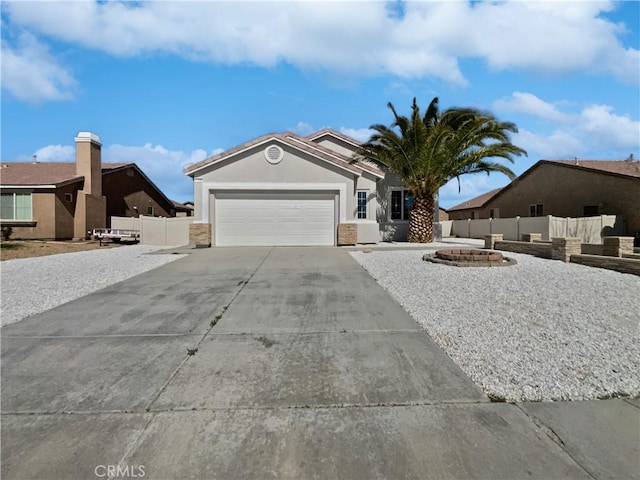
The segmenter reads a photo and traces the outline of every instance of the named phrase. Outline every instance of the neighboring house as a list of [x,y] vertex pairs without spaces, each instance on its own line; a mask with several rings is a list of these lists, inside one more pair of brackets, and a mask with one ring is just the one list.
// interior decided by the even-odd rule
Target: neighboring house
[[176,217],[189,217],[193,216],[194,208],[192,202],[188,202],[182,203],[176,201],[172,201],[174,211]]
[[497,188],[452,207],[447,210],[449,218],[449,220],[457,220],[483,218],[498,218],[500,213],[496,211],[489,212],[489,216],[485,217],[480,216],[483,207],[486,203],[500,192],[503,188]]
[[504,188],[495,190],[448,209],[450,219],[531,217],[536,216],[582,217],[609,214],[618,216],[623,221],[622,230],[631,236],[640,231],[640,163],[631,157],[626,160],[543,160],[539,161]]
[[185,168],[185,173],[194,179],[195,220],[210,237],[211,244],[219,246],[234,245],[331,245],[346,243],[375,243],[381,240],[405,240],[412,197],[397,175],[386,173],[370,163],[362,161],[351,163],[352,156],[360,144],[353,139],[328,128],[305,137],[291,133],[267,134]]
[[76,163],[53,162],[47,163],[32,162],[28,163],[7,162],[2,164],[0,171],[1,209],[0,224],[13,227],[13,238],[54,239],[87,238],[90,230],[109,226],[111,216],[174,216],[175,212],[173,204],[134,163],[101,163],[101,142],[98,136],[89,132],[80,132],[76,138]]

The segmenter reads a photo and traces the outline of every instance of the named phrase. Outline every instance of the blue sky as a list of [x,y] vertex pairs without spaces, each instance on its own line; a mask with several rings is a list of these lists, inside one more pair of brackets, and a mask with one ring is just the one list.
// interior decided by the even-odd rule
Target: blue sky
[[[515,122],[520,130],[512,139],[529,153],[511,166],[518,175],[543,158],[625,159],[631,154],[640,159],[640,3],[599,1],[473,2],[461,1],[436,2],[213,2],[161,1],[151,2],[20,2],[2,1],[2,96],[1,161],[29,161],[35,153],[40,161],[74,161],[73,139],[79,130],[96,132],[103,140],[103,161],[136,162],[169,197],[181,201],[193,199],[192,180],[181,173],[184,166],[264,134],[289,130],[305,135],[327,126],[365,141],[371,124],[392,122],[386,105],[390,100],[402,114],[407,114],[414,95],[423,108],[438,95],[441,107],[472,106],[490,110],[501,119]],[[454,181],[441,189],[441,204],[446,208],[509,182],[506,176],[463,176],[460,194]]]

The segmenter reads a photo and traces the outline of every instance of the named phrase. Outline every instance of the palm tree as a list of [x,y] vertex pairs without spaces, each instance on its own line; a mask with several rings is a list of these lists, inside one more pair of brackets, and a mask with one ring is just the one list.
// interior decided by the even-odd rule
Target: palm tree
[[452,108],[439,112],[437,96],[430,103],[423,118],[414,97],[410,118],[398,115],[392,103],[387,103],[394,116],[394,121],[390,127],[378,124],[369,127],[376,132],[357,150],[353,161],[363,157],[385,170],[398,174],[414,197],[409,216],[408,242],[433,242],[434,197],[440,188],[453,178],[457,178],[460,189],[460,175],[482,172],[500,172],[513,179],[515,174],[505,165],[488,160],[492,158],[501,158],[513,163],[513,156],[526,155],[526,151],[512,144],[509,138],[509,132],[518,132],[514,123],[500,121],[490,113],[470,108]]

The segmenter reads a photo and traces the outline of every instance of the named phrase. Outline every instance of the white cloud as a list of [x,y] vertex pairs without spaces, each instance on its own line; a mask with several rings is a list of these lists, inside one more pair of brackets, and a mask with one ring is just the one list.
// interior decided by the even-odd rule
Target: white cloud
[[588,148],[577,138],[573,134],[561,130],[557,130],[549,134],[545,134],[535,133],[522,129],[512,137],[513,143],[523,148],[528,152],[529,158],[534,159],[544,158],[548,159],[559,158],[572,158],[576,156],[582,156],[589,153]]
[[77,85],[76,81],[69,70],[60,65],[56,59],[50,54],[47,47],[36,40],[34,36],[28,33],[24,33],[20,36],[17,47],[13,47],[2,39],[1,56],[2,89],[8,92],[17,99],[36,104],[46,101],[67,100],[72,98]]
[[451,180],[439,190],[439,202],[441,207],[445,208],[449,208],[482,194],[496,187],[493,185],[497,182],[502,182],[501,185],[505,185],[509,182],[508,178],[500,174],[496,173],[490,176],[484,175],[467,175],[460,178],[460,190],[456,179]]
[[620,42],[625,28],[601,16],[615,7],[612,2],[405,2],[403,15],[389,8],[385,2],[263,2],[195,2],[186,4],[182,2],[7,2],[4,8],[13,23],[41,34],[121,56],[166,53],[219,64],[251,64],[270,67],[283,61],[304,69],[322,69],[368,75],[390,74],[407,78],[431,77],[463,85],[467,82],[458,61],[465,58],[479,58],[495,69],[527,69],[561,73],[572,72],[607,73],[626,83],[639,85],[640,50]]
[[561,122],[565,122],[570,119],[570,115],[563,113],[554,105],[546,102],[531,93],[514,92],[511,97],[500,99],[494,103],[494,108],[505,111],[513,111],[532,115],[541,118]]
[[291,129],[292,132],[302,136],[305,136],[309,135],[315,131],[316,131],[311,125],[305,122],[301,121],[299,121],[296,126]]
[[[191,178],[184,175],[183,169],[186,165],[200,161],[223,151],[220,147],[207,152],[203,149],[198,149],[188,152],[177,150],[170,150],[160,145],[153,145],[148,143],[142,146],[128,146],[116,144],[102,147],[102,162],[119,163],[136,163],[140,168],[160,189],[170,199],[181,201],[193,200],[193,182]],[[75,146],[49,145],[36,150],[35,154],[39,162],[75,162]],[[18,159],[24,161],[31,161],[24,155]]]
[[340,127],[339,132],[361,142],[365,142],[369,140],[369,139],[374,132],[375,131],[368,128],[364,128],[356,129],[345,127]]
[[186,165],[197,162],[222,151],[222,149],[215,149],[209,153],[203,149],[198,149],[188,152],[167,149],[160,145],[153,145],[148,143],[142,146],[135,146],[111,145],[103,149],[102,157],[104,162],[135,162],[145,174],[161,189],[166,196],[174,200],[185,201],[193,198],[193,179],[184,175],[183,169]]
[[528,151],[530,157],[557,158],[579,156],[609,158],[625,158],[629,151],[640,151],[640,121],[631,119],[628,115],[617,115],[613,107],[606,105],[587,105],[577,112],[565,112],[559,108],[564,102],[549,103],[530,93],[514,92],[511,97],[498,100],[493,104],[496,110],[515,112],[533,116],[547,120],[545,127],[552,126],[553,132],[534,132],[522,129],[512,137],[513,142]]
[[586,135],[598,146],[608,148],[612,147],[617,148],[638,149],[640,145],[640,121],[632,119],[625,115],[621,116],[614,113],[613,107],[605,105],[591,105],[583,109],[580,115],[577,130]]
[[50,146],[43,147],[37,150],[34,154],[39,162],[75,162],[75,149],[73,146],[53,145],[48,145]]

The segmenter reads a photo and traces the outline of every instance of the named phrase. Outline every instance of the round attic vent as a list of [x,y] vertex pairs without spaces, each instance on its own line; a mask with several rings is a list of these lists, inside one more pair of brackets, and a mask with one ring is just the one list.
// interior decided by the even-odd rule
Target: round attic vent
[[264,152],[265,157],[268,162],[272,164],[276,164],[283,160],[284,153],[282,148],[276,145],[271,145],[266,148]]

